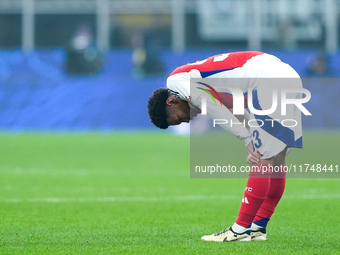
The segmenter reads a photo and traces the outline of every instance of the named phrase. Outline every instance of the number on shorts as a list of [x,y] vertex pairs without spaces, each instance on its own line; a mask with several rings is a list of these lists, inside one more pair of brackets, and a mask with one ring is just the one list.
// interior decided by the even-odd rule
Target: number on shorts
[[259,139],[259,132],[258,130],[254,130],[253,132],[253,136],[255,140],[254,146],[257,148],[260,148],[262,145],[261,139]]

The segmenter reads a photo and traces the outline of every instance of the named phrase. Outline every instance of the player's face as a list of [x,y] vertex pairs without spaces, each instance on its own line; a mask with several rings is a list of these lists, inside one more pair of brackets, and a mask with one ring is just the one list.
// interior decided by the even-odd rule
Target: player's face
[[169,97],[166,103],[167,103],[167,114],[168,116],[167,121],[169,125],[178,125],[182,123],[183,122],[187,122],[187,123],[195,117],[197,116],[198,112],[190,108],[187,102],[174,97]]

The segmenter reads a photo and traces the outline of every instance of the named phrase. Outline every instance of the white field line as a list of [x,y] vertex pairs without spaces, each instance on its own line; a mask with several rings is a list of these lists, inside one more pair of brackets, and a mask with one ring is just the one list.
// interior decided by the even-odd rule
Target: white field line
[[[240,200],[243,198],[235,195],[221,196],[206,196],[203,195],[199,196],[186,196],[164,197],[108,197],[86,198],[60,198],[56,197],[44,198],[31,198],[23,199],[19,198],[5,199],[0,199],[0,203],[4,204],[5,203],[61,203],[70,203],[78,202],[76,203],[99,202],[149,202],[182,201],[193,201],[216,200]],[[284,195],[283,199],[293,200],[292,199],[304,200],[321,199],[340,199],[340,194],[334,194],[310,194],[288,195]]]

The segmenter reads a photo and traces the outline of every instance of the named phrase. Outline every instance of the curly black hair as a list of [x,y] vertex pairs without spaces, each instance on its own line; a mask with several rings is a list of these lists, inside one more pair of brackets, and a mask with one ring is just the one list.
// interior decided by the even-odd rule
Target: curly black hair
[[151,96],[149,98],[147,108],[148,106],[148,113],[150,117],[152,123],[157,127],[163,129],[167,129],[169,125],[167,122],[166,104],[166,100],[167,100],[169,96],[169,91],[165,88],[160,88],[156,90],[155,90]]

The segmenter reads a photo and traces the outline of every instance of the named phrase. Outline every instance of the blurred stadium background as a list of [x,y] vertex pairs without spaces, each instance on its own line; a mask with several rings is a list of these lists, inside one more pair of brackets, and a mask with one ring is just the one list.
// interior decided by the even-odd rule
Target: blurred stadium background
[[[340,70],[339,34],[340,28],[340,0],[184,0],[0,0],[0,129],[8,131],[39,130],[97,130],[148,129],[152,127],[147,115],[146,104],[148,97],[155,88],[165,85],[165,80],[172,70],[178,66],[219,53],[240,50],[260,50],[274,54],[294,67],[302,77],[337,77]],[[320,109],[312,113],[314,118],[325,119],[324,113],[340,109],[340,104],[335,95],[340,95],[340,86],[335,84],[327,86],[316,86],[309,88],[313,95],[318,95],[309,107]],[[334,116],[326,116],[328,121],[320,122],[307,120],[305,127],[313,129],[338,128],[340,120]]]
[[[288,178],[286,192],[270,224],[269,239],[265,244],[253,242],[249,245],[235,242],[227,246],[200,242],[201,235],[221,230],[234,221],[238,211],[246,178],[228,179],[190,178],[190,137],[175,134],[187,134],[188,126],[159,133],[148,120],[146,103],[153,90],[165,84],[167,76],[178,66],[224,52],[247,50],[260,50],[274,54],[295,68],[302,78],[323,78],[304,83],[313,96],[306,106],[314,115],[304,121],[304,149],[294,151],[289,157],[289,164],[321,164],[334,167],[339,162],[340,88],[337,77],[340,71],[340,0],[0,0],[0,216],[0,254],[220,254],[225,251],[233,254],[281,254],[339,254],[339,202],[340,187],[338,178]],[[242,143],[231,137],[226,150],[226,160],[236,165],[245,165]]]

